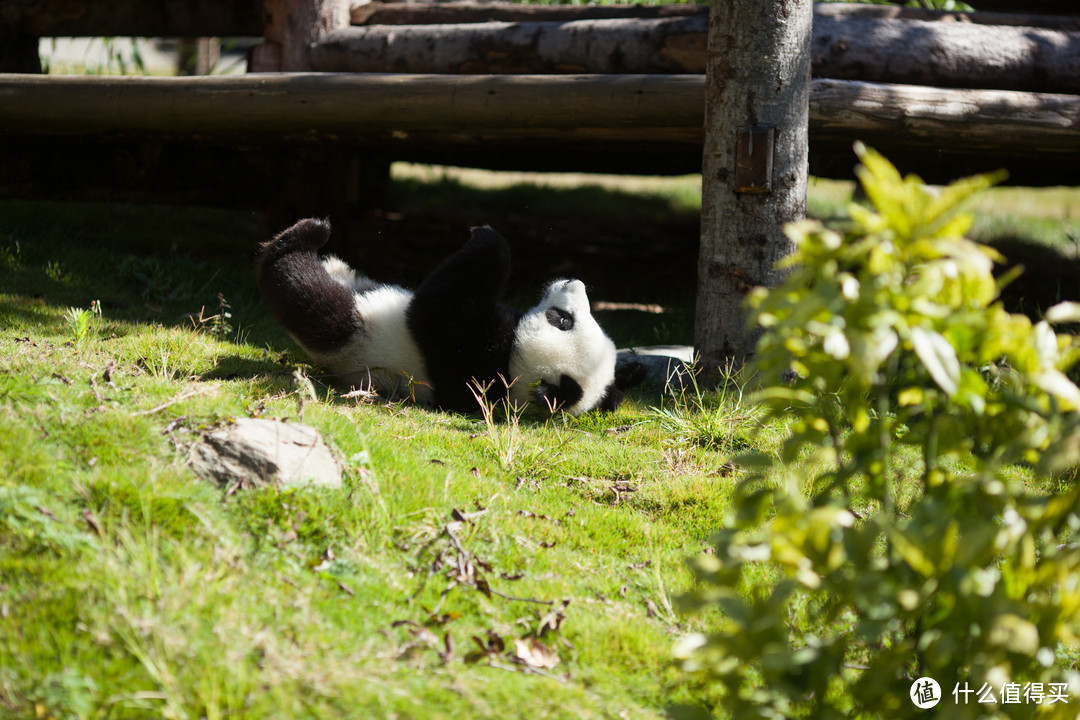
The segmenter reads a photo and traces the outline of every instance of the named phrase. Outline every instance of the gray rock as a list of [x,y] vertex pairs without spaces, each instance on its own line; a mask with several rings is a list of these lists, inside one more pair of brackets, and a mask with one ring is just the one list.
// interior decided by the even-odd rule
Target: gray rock
[[662,345],[663,346],[632,347],[618,350],[616,368],[636,363],[644,368],[645,374],[644,384],[661,387],[663,390],[684,388],[689,383],[695,371],[695,361],[693,346]]
[[223,484],[237,484],[242,488],[270,485],[280,488],[303,486],[340,487],[342,483],[342,464],[314,428],[305,425],[266,419],[243,418],[208,432],[192,448],[188,462],[202,476],[214,479]]

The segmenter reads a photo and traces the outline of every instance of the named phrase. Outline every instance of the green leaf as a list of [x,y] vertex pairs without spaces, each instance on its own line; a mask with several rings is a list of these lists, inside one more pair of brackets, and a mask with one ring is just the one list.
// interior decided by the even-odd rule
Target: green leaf
[[957,392],[960,380],[961,368],[954,349],[939,333],[917,326],[911,328],[910,335],[914,351],[933,380],[947,395],[952,396]]
[[782,402],[796,405],[809,406],[815,402],[815,396],[808,391],[791,388],[774,386],[765,388],[753,394],[747,401],[752,404],[763,403],[768,404]]
[[997,616],[990,630],[988,640],[990,644],[1002,647],[1008,651],[1023,655],[1033,656],[1038,652],[1040,645],[1039,631],[1035,624],[1015,614],[1009,613]]
[[1044,317],[1046,321],[1053,324],[1070,323],[1080,323],[1080,303],[1067,301],[1055,305],[1047,310]]
[[936,567],[925,550],[917,542],[912,540],[900,529],[889,526],[889,537],[895,551],[912,570],[925,577],[933,577],[936,573]]
[[[757,526],[765,519],[772,507],[773,488],[760,488],[748,494],[737,499],[736,522],[737,527],[744,527],[749,528]],[[743,491],[741,487],[739,493],[741,496]]]
[[1066,402],[1072,407],[1080,407],[1080,389],[1064,374],[1053,368],[1046,368],[1035,377],[1035,383],[1041,390]]

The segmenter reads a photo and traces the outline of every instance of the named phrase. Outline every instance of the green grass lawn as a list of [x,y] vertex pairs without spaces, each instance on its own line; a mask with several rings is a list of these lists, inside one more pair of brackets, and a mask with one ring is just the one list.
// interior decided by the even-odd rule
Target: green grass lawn
[[[245,213],[190,209],[2,201],[0,205],[0,716],[16,718],[501,718],[660,718],[668,705],[695,701],[673,665],[671,647],[679,635],[711,621],[678,614],[673,599],[690,585],[686,559],[708,549],[742,471],[730,461],[750,448],[775,453],[785,428],[765,426],[733,385],[723,392],[669,396],[643,388],[615,414],[485,423],[482,417],[345,399],[268,319],[254,286],[250,258],[263,230]],[[470,207],[493,219],[516,212],[510,226],[552,233],[551,213],[590,218],[592,229],[638,212],[663,233],[666,245],[692,246],[699,178],[604,181],[596,187],[521,187],[518,178],[395,166],[390,215],[436,217]],[[236,417],[299,419],[319,429],[347,464],[341,490],[229,490],[195,476],[185,460],[203,430]],[[645,285],[640,298],[622,297],[623,286],[597,284],[612,299],[664,303],[666,313],[608,318],[620,345],[692,341],[692,283],[653,288],[647,264],[631,287]],[[1051,205],[1072,206],[1078,195],[1065,191],[1031,209],[1017,201],[1013,229],[1043,233],[1033,239],[1072,253],[1080,219]],[[821,216],[838,216],[851,186],[815,182],[809,207]],[[314,380],[315,397],[294,380],[299,372]],[[1045,231],[1023,218],[1053,218]]]

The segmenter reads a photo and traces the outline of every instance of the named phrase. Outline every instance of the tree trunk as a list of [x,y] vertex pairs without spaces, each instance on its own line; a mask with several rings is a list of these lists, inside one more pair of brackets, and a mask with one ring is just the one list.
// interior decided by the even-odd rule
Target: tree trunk
[[296,72],[313,70],[310,54],[311,46],[329,32],[349,26],[349,0],[264,0],[265,43],[253,49],[249,62],[249,70],[253,72],[271,72],[275,71]]
[[783,276],[774,265],[792,250],[783,225],[804,218],[808,167],[808,131],[812,5],[811,0],[713,0],[710,9],[703,170],[701,244],[699,260],[695,344],[704,371],[714,375],[730,361],[740,362],[752,353],[759,332],[747,326],[744,300],[754,287],[776,285]]
[[221,43],[219,38],[195,38],[193,39],[182,39],[177,45],[177,75],[186,76],[201,76],[210,75],[220,60],[221,50]]

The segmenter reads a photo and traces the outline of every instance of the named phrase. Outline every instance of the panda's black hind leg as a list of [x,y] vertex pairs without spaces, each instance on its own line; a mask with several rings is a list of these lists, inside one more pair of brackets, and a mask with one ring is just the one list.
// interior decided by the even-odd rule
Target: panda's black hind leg
[[356,334],[362,331],[362,321],[356,310],[353,291],[343,286],[327,273],[317,252],[330,238],[330,226],[328,221],[310,218],[299,221],[261,246],[256,262],[257,281],[261,294],[275,318],[308,352],[327,353],[340,349]]

